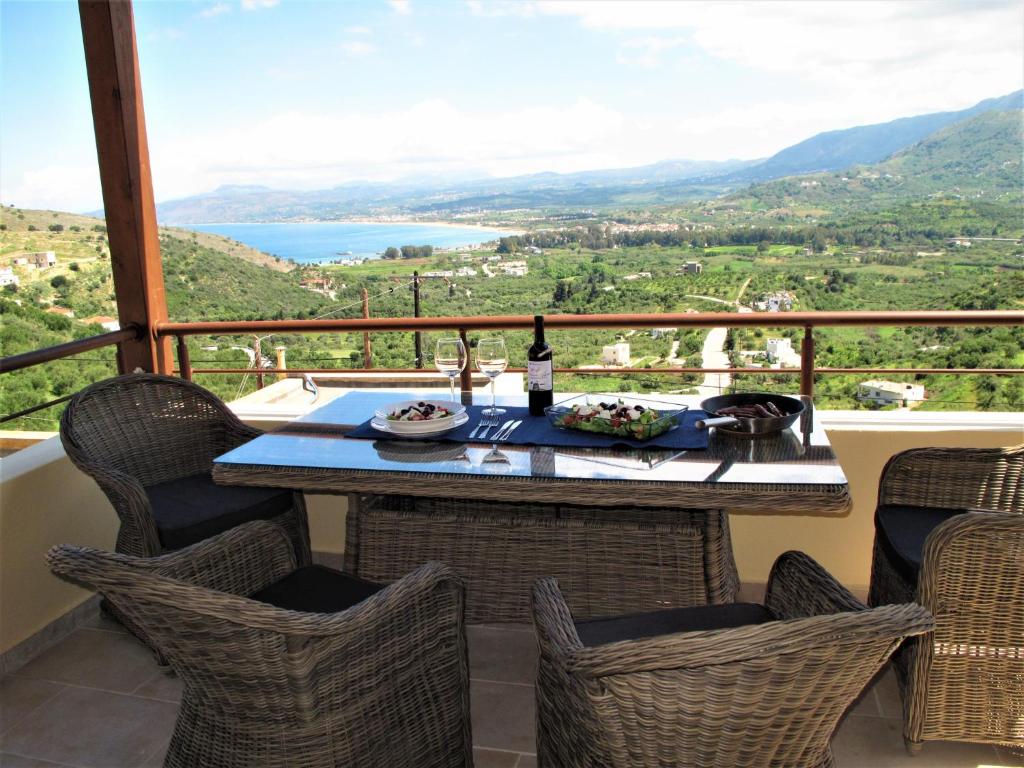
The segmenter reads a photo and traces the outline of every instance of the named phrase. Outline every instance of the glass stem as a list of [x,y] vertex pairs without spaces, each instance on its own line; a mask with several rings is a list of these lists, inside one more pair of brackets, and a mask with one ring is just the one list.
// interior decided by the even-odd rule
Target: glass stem
[[450,399],[455,402],[455,377],[449,374],[450,388]]
[[491,378],[491,384],[492,402],[491,406],[492,412],[496,410],[496,378]]

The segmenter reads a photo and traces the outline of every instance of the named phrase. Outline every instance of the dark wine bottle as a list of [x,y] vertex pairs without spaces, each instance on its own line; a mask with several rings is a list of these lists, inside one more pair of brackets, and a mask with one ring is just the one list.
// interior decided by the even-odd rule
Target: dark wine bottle
[[530,414],[536,416],[544,416],[544,408],[553,404],[553,376],[552,347],[545,342],[544,333],[544,317],[538,314],[535,318],[535,337],[533,345],[528,349],[528,387],[529,409]]

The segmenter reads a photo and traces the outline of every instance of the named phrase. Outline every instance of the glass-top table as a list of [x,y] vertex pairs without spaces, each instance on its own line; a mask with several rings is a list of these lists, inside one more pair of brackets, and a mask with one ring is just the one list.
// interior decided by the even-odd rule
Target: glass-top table
[[[850,507],[848,482],[812,409],[789,429],[771,436],[748,436],[712,431],[707,450],[557,448],[503,444],[428,442],[394,439],[382,434],[379,440],[345,438],[344,433],[371,417],[374,411],[387,403],[419,396],[406,391],[351,392],[279,429],[263,435],[217,458],[213,478],[224,484],[271,486],[320,493],[371,494],[398,493],[411,496],[477,498],[497,501],[570,502],[585,505],[714,508],[767,513],[799,513],[826,516],[844,515]],[[526,405],[526,396],[498,398],[503,405]],[[659,397],[699,407],[700,397]]]

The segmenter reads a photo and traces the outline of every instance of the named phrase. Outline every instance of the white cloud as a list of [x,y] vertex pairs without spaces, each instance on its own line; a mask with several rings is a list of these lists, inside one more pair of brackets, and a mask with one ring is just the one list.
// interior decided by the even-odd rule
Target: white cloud
[[[645,30],[654,34],[644,38],[640,56],[630,56],[629,40],[617,49],[619,61],[652,67],[669,59],[662,53],[684,36],[707,54],[756,71],[793,75],[834,91],[861,106],[861,122],[968,105],[986,96],[1009,92],[1024,86],[1024,52],[1020,1],[961,3],[931,0],[915,2],[684,2],[553,0],[533,4],[538,13],[575,18],[586,27],[621,34]],[[654,41],[663,39],[660,50]]]
[[412,12],[412,8],[410,0],[388,0],[388,4],[395,13],[399,15],[410,15]]
[[373,53],[377,50],[376,46],[364,40],[348,40],[341,43],[339,47],[342,52],[347,56],[351,58],[357,58],[369,55]]
[[344,32],[349,35],[362,36],[368,36],[372,35],[372,31],[369,27],[358,25],[354,26],[345,27]]
[[241,6],[243,10],[251,11],[263,8],[270,8],[278,5],[279,0],[241,0]]
[[202,18],[211,18],[230,12],[231,8],[227,3],[221,2],[207,7],[200,11],[198,15]]
[[[413,175],[477,172],[502,176],[546,170],[572,171],[618,164],[622,150],[632,145],[634,154],[641,149],[631,140],[632,125],[621,113],[585,99],[566,106],[510,109],[500,112],[466,111],[441,100],[429,100],[395,111],[341,115],[290,112],[270,117],[254,125],[239,125],[215,134],[197,133],[152,137],[150,143],[158,201],[230,184],[258,183],[276,187],[316,189],[359,179],[385,181]],[[650,152],[645,150],[641,159],[646,161]]]
[[526,0],[466,0],[467,7],[474,16],[487,17],[496,17],[513,16],[532,17],[536,15],[536,7],[534,3]]
[[685,44],[687,38],[679,37],[645,37],[631,39],[622,43],[616,55],[616,60],[623,64],[631,64],[647,68],[657,67],[661,61],[661,53]]
[[2,186],[2,200],[4,205],[14,204],[20,207],[82,212],[102,208],[102,197],[98,166],[94,163],[82,165],[56,164],[22,173],[20,179],[12,181],[4,180]]

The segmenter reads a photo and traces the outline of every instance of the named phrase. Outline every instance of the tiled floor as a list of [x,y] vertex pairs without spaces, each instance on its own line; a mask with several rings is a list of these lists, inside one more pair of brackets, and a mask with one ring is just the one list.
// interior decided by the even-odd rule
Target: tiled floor
[[[74,767],[85,768],[146,768],[160,765],[170,736],[180,692],[178,681],[159,672],[148,652],[115,624],[98,618],[0,682],[0,768]],[[469,631],[471,664],[474,749],[476,768],[531,768],[536,765],[533,734],[535,649],[532,631],[527,628],[470,627]],[[900,728],[898,695],[892,673],[886,673],[864,696],[841,725],[834,742],[838,768],[975,768],[979,766],[1024,766],[1022,758],[990,747],[949,743],[928,743],[919,757],[911,758],[904,752]]]

